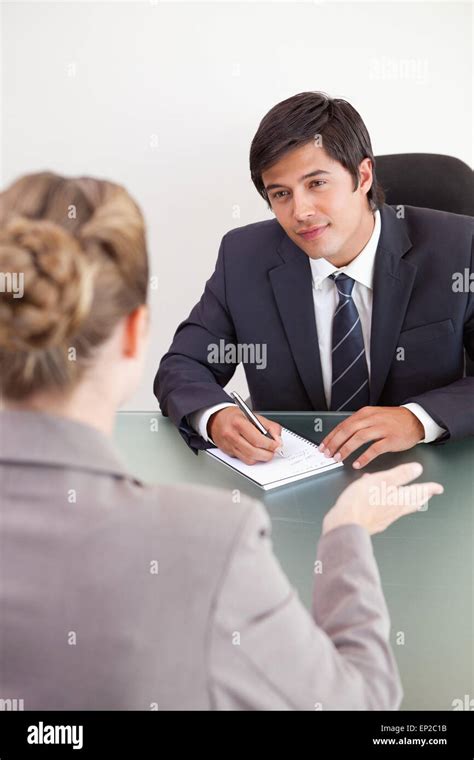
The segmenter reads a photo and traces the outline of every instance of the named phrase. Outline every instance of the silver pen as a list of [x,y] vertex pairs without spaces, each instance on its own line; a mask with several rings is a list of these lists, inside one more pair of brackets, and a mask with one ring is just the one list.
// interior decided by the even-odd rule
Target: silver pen
[[[275,440],[272,434],[267,430],[265,428],[258,419],[253,413],[243,400],[238,393],[232,391],[230,394],[236,403],[247,418],[264,436],[272,440]],[[283,457],[284,456],[282,448],[277,448],[276,453]]]

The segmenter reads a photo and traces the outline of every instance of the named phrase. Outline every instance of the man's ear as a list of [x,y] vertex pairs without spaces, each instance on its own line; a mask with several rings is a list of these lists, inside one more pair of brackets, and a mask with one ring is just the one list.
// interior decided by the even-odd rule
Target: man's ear
[[138,307],[125,317],[123,340],[123,353],[128,358],[135,358],[139,352],[141,343],[149,328],[149,313],[147,305],[145,304]]
[[372,162],[370,158],[366,157],[359,165],[359,186],[362,191],[366,194],[368,193],[372,185],[373,181],[373,169]]

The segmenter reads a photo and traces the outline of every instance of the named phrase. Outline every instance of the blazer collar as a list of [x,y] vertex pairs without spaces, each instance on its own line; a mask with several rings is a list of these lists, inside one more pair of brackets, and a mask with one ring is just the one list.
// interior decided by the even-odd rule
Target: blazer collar
[[412,247],[405,219],[403,206],[394,208],[385,204],[381,207],[381,234],[377,250],[374,271],[370,356],[371,355],[370,404],[377,405],[397,348],[397,344],[404,320],[418,267],[403,257]]
[[101,473],[134,480],[118,457],[112,442],[105,434],[90,426],[67,418],[41,412],[18,410],[2,410],[0,414],[0,462],[16,464],[42,465]]
[[322,376],[312,290],[312,277],[309,257],[284,233],[277,249],[281,263],[268,271],[278,309],[293,357],[301,379],[314,410],[327,410]]

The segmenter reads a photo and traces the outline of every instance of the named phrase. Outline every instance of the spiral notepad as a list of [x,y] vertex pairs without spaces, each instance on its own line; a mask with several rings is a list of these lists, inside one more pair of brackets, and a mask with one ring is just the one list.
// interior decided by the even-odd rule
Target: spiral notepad
[[342,466],[342,462],[337,462],[332,458],[325,457],[318,449],[318,445],[287,429],[282,427],[282,435],[284,458],[276,454],[271,461],[252,465],[247,465],[239,460],[226,454],[217,448],[207,449],[206,453],[242,475],[264,490],[269,490],[329,471]]

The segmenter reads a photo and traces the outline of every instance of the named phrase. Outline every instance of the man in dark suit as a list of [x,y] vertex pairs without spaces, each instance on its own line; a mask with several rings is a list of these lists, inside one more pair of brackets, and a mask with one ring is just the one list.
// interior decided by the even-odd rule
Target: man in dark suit
[[349,103],[318,93],[301,93],[277,105],[264,117],[252,142],[250,161],[252,181],[277,218],[232,230],[222,239],[215,271],[207,283],[203,295],[186,320],[179,325],[170,348],[161,361],[154,387],[164,415],[169,415],[193,450],[215,445],[246,462],[268,461],[279,445],[280,425],[261,418],[276,438],[273,442],[254,429],[224,390],[239,362],[243,362],[254,410],[334,410],[355,412],[321,442],[323,452],[342,460],[367,442],[371,444],[353,465],[360,469],[381,453],[408,449],[420,442],[444,442],[474,433],[474,378],[465,377],[464,347],[471,358],[474,354],[474,285],[471,281],[474,220],[470,217],[407,206],[389,207],[377,182],[370,138],[361,117]]

